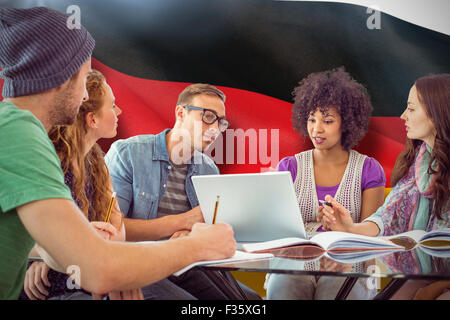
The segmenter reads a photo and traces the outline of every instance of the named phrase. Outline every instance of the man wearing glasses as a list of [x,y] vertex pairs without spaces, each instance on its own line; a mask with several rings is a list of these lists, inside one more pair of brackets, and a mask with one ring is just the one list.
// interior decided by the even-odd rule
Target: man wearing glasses
[[[125,217],[127,241],[144,241],[174,238],[189,233],[194,223],[204,222],[203,218],[191,179],[193,175],[219,174],[218,168],[210,158],[202,153],[229,125],[225,117],[225,94],[210,84],[195,84],[187,87],[180,93],[175,111],[176,122],[172,129],[167,129],[156,135],[141,135],[114,142],[105,157],[111,176],[114,189],[117,193],[119,205]],[[229,298],[201,271],[192,270],[179,277],[170,277],[143,289],[144,297],[148,299],[225,299]],[[256,293],[244,288],[249,298],[258,298]]]

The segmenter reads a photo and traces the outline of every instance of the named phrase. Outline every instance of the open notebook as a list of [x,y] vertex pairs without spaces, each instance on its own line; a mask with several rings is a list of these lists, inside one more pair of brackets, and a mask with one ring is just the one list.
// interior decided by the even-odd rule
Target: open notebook
[[[284,248],[272,249],[271,252],[277,258],[283,258],[281,259],[274,259],[270,260],[270,265],[278,264],[287,266],[291,263],[286,260],[301,261],[305,263],[320,260],[324,257],[331,259],[336,262],[344,264],[351,264],[364,262],[368,260],[377,259],[385,255],[400,251],[399,249],[360,251],[347,252],[343,251],[335,252],[328,252],[316,246],[295,246],[293,247],[288,247]],[[327,269],[327,271],[334,271],[330,269]],[[287,269],[291,269],[288,266]]]
[[331,255],[349,256],[364,255],[364,252],[371,251],[408,250],[420,246],[422,250],[431,255],[447,256],[450,251],[450,227],[442,230],[436,230],[429,232],[418,230],[411,231],[388,237],[372,237],[349,233],[332,231],[319,233],[314,236],[309,240],[298,238],[287,238],[270,241],[245,244],[241,247],[248,252],[267,252],[273,249],[293,246],[308,245],[317,246],[320,250],[328,252]]
[[365,236],[349,233],[333,231],[318,233],[309,240],[298,238],[286,238],[264,242],[243,244],[243,249],[247,252],[264,252],[271,249],[291,246],[306,245],[311,245],[319,247],[324,251],[357,251],[380,250],[393,250],[404,249],[404,247],[382,238]]
[[[225,259],[217,260],[199,261],[189,265],[172,274],[176,276],[179,276],[192,268],[196,266],[203,266],[215,264],[223,264],[237,262],[256,260],[269,259],[275,256],[269,253],[252,253],[244,252],[237,249],[232,257]],[[134,242],[140,244],[155,244],[162,243],[168,240],[160,240],[158,241],[146,241]]]
[[199,266],[203,266],[215,264],[224,264],[229,263],[246,261],[255,260],[269,259],[275,256],[269,253],[249,253],[237,250],[236,250],[234,255],[231,258],[219,260],[201,261],[193,263],[174,273],[175,276],[179,276],[194,267]]

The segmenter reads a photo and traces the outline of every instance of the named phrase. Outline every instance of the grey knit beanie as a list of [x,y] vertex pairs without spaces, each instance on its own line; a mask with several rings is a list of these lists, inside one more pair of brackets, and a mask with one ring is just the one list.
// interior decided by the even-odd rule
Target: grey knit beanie
[[17,97],[37,93],[57,87],[65,82],[78,71],[91,55],[96,42],[85,28],[75,29],[68,29],[67,24],[68,16],[55,10],[43,7],[27,9],[0,8],[0,65],[2,69],[0,77],[5,79],[2,93],[4,97]]

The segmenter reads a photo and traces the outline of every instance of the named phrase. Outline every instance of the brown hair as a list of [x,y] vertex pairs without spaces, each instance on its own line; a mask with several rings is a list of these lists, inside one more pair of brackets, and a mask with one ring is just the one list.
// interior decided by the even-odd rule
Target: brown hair
[[[441,74],[425,76],[416,80],[415,84],[419,101],[424,108],[428,117],[430,118],[436,130],[436,135],[432,152],[428,173],[437,175],[433,188],[434,207],[433,212],[440,218],[443,211],[447,209],[450,190],[450,158],[448,152],[450,149],[450,118],[449,114],[450,110],[450,74]],[[391,178],[391,185],[397,184],[399,180],[405,176],[410,168],[413,164],[417,153],[422,141],[407,139],[405,148],[398,157],[393,170]],[[436,164],[435,169],[431,167],[432,162]]]
[[201,94],[216,96],[219,97],[225,104],[226,97],[224,93],[220,90],[213,86],[209,84],[204,84],[198,83],[200,84],[194,84],[187,87],[181,92],[178,98],[177,105],[185,105],[190,103],[193,96]]
[[[49,136],[53,143],[60,159],[65,175],[69,169],[73,173],[74,181],[73,191],[81,204],[79,209],[88,217],[89,208],[91,208],[93,215],[91,221],[104,221],[106,214],[106,208],[111,198],[112,190],[105,187],[110,185],[110,181],[109,173],[104,160],[104,154],[98,144],[94,145],[85,156],[83,152],[85,145],[85,138],[88,128],[86,122],[86,116],[89,112],[98,113],[103,105],[103,97],[105,93],[105,87],[106,81],[104,76],[98,70],[93,70],[88,77],[86,87],[90,98],[82,104],[76,119],[73,125],[65,126],[56,126],[50,130]],[[93,189],[93,197],[91,204],[88,199],[85,192],[86,180],[90,176]]]

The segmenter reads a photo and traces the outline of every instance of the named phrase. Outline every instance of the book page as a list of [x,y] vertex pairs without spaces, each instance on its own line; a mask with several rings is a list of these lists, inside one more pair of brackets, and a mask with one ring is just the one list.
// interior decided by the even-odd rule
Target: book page
[[435,230],[427,232],[423,230],[414,230],[406,232],[392,236],[384,237],[382,238],[388,239],[393,242],[404,246],[408,250],[413,248],[418,245],[425,246],[431,248],[450,248],[450,228],[439,230]]
[[330,231],[326,232],[322,232],[317,234],[309,240],[298,238],[286,238],[263,242],[247,244],[243,245],[244,250],[248,252],[259,252],[271,249],[279,248],[296,245],[310,244],[319,246],[325,250],[365,250],[385,248],[389,249],[394,248],[399,248],[404,249],[404,247],[393,243],[385,239],[377,237],[373,237],[337,231]]
[[413,242],[419,243],[421,238],[427,233],[423,230],[413,230],[411,231],[410,231],[399,234],[392,236],[380,237],[382,238],[391,240],[394,239],[404,237],[408,237],[415,241]]
[[355,234],[351,233],[342,232],[334,231],[329,231],[314,236],[310,241],[316,243],[321,246],[327,250],[365,250],[385,248],[404,248],[382,238]]
[[433,241],[442,241],[447,242],[449,243],[445,246],[450,246],[450,228],[444,228],[446,229],[438,230],[434,230],[424,234],[421,238],[419,242],[423,243],[424,242],[428,240]]
[[445,250],[450,252],[450,228],[444,228],[446,229],[438,230],[434,230],[425,234],[421,239],[420,244],[422,247],[426,247],[432,249],[443,251],[445,251]]
[[325,256],[326,256],[338,262],[343,263],[354,263],[363,262],[372,259],[379,258],[385,255],[390,254],[397,251],[403,251],[403,249],[384,249],[380,250],[356,251],[346,251],[330,252],[326,252]]
[[434,257],[445,258],[450,258],[450,250],[446,249],[432,247],[421,246],[419,249],[429,255]]
[[295,245],[306,244],[311,244],[311,242],[305,239],[304,239],[292,237],[290,238],[285,238],[268,241],[263,242],[251,243],[247,243],[242,245],[242,248],[247,252],[256,252],[261,251],[278,248],[286,247]]

